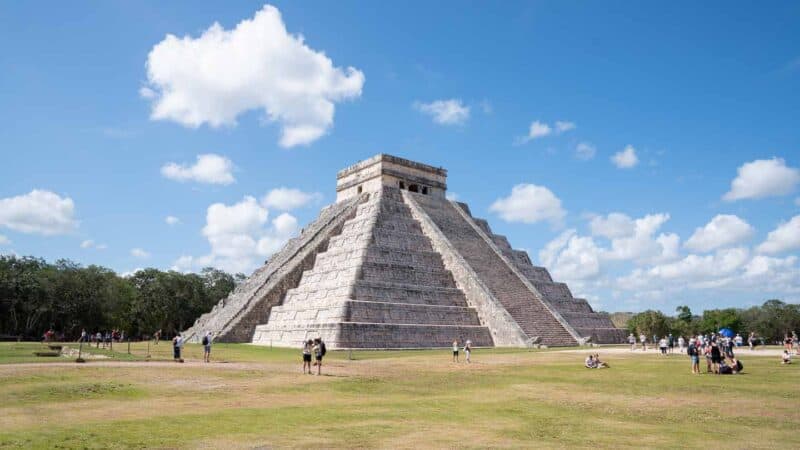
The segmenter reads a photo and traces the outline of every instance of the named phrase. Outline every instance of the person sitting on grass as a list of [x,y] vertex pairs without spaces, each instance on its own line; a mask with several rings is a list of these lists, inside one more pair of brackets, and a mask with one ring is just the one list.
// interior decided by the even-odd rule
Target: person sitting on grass
[[792,360],[792,356],[791,354],[788,350],[784,350],[783,354],[782,355],[782,364],[790,364],[792,363],[791,358]]
[[596,364],[595,362],[594,355],[590,354],[589,354],[587,358],[585,360],[585,367],[588,368],[592,369],[596,368]]
[[595,368],[609,368],[610,366],[606,363],[600,360],[599,355],[600,354],[595,354],[594,357]]

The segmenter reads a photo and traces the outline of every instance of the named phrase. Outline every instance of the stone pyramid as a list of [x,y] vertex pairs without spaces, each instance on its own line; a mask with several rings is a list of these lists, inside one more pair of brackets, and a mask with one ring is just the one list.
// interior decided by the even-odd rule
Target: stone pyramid
[[449,346],[453,340],[471,340],[474,346],[576,345],[589,341],[603,343],[622,342],[626,334],[612,325],[607,315],[594,312],[585,300],[574,298],[565,283],[554,283],[546,269],[533,266],[526,252],[512,249],[505,237],[493,234],[485,220],[473,218],[466,204],[446,200],[446,170],[387,155],[381,154],[340,171],[337,177],[337,202],[323,210],[315,220],[230,295],[184,333],[193,341],[209,330],[222,341],[297,347],[306,339],[321,336],[330,348],[413,348]]

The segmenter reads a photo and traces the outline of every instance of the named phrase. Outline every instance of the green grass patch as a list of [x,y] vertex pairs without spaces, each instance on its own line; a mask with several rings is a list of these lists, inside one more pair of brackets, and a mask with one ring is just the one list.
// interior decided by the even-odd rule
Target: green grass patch
[[[399,448],[573,447],[578,448],[703,448],[723,442],[734,448],[800,448],[800,389],[800,366],[781,366],[775,358],[744,356],[745,374],[728,376],[690,375],[688,358],[680,354],[665,358],[652,354],[609,354],[610,370],[589,370],[582,367],[583,353],[494,349],[475,351],[473,365],[450,363],[448,352],[439,350],[366,352],[352,362],[341,352],[332,352],[324,369],[328,376],[301,375],[298,351],[231,344],[217,346],[236,365],[120,364],[114,367],[69,366],[41,373],[41,367],[0,366],[0,448],[251,448],[256,447],[349,448],[376,447]],[[73,401],[88,414],[71,414]]]

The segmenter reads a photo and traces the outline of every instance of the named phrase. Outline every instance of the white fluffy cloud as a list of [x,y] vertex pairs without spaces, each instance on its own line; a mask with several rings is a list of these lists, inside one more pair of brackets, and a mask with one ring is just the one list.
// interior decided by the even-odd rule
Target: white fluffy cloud
[[731,183],[731,188],[722,198],[727,201],[732,201],[744,199],[756,199],[765,197],[785,195],[791,193],[800,181],[800,170],[786,166],[785,160],[779,158],[757,160],[746,163],[738,168],[738,175]]
[[566,213],[561,205],[561,201],[548,188],[531,184],[520,184],[513,187],[511,193],[508,197],[497,199],[490,207],[490,211],[497,213],[504,220],[510,222],[534,223],[542,221],[548,221],[555,226],[560,225]]
[[579,160],[586,161],[593,159],[596,153],[596,147],[591,144],[587,142],[581,142],[576,145],[575,151],[575,158]]
[[611,160],[614,165],[618,168],[623,169],[627,169],[635,167],[639,161],[634,147],[628,144],[623,150],[612,155]]
[[687,288],[696,289],[704,289],[720,287],[730,283],[733,276],[744,269],[750,260],[750,254],[746,248],[733,248],[729,249],[721,249],[711,255],[700,255],[690,254],[679,260],[674,262],[658,265],[645,269],[637,268],[627,275],[617,278],[617,284],[621,289],[633,291],[679,291]]
[[722,247],[735,245],[751,237],[754,231],[753,227],[737,216],[733,215],[717,215],[708,223],[703,227],[697,228],[691,237],[686,241],[685,246],[693,251],[706,252]]
[[567,121],[556,121],[553,126],[535,119],[530,125],[527,135],[517,139],[517,144],[523,144],[532,140],[548,136],[552,134],[561,134],[576,128],[575,123]]
[[364,73],[352,67],[342,68],[334,66],[332,60],[321,51],[316,51],[305,44],[303,36],[289,34],[278,9],[266,4],[253,18],[241,21],[234,29],[227,30],[216,22],[196,38],[187,35],[182,38],[169,34],[150,51],[146,63],[148,84],[139,93],[152,101],[152,118],[156,120],[171,120],[189,127],[235,125],[238,115],[251,110],[263,110],[268,121],[280,124],[282,131],[280,146],[287,147],[310,144],[325,134],[333,124],[335,103],[359,97],[365,80]]
[[460,99],[451,99],[447,100],[437,100],[429,103],[415,102],[413,106],[419,111],[431,117],[435,123],[443,125],[459,125],[463,124],[469,119],[470,113],[470,107],[463,104]]
[[552,273],[556,279],[573,281],[593,278],[600,274],[601,269],[600,250],[595,243],[592,238],[578,236],[573,228],[564,232],[546,245],[539,255],[541,261]]
[[177,225],[181,223],[180,219],[177,217],[169,215],[165,219],[165,223],[171,226]]
[[676,258],[678,254],[679,237],[673,233],[666,234],[662,233],[657,236],[654,235],[670,217],[668,213],[650,214],[632,221],[633,225],[633,232],[628,235],[621,235],[611,239],[611,248],[603,252],[604,258],[611,260],[627,260],[639,263],[665,261]]
[[139,259],[145,259],[150,257],[150,253],[140,248],[132,248],[130,252],[131,256],[132,256]]
[[191,165],[172,162],[165,164],[161,169],[161,174],[166,178],[180,182],[193,181],[200,183],[228,185],[236,181],[232,173],[233,165],[231,160],[220,155],[214,154],[202,154],[197,156],[195,164]]
[[296,209],[304,206],[314,201],[320,200],[322,196],[318,193],[307,193],[298,189],[283,187],[273,189],[264,196],[261,204],[268,208],[273,208],[286,211]]
[[62,197],[50,191],[34,189],[27,194],[0,199],[0,225],[19,232],[46,235],[56,235],[70,233],[78,226],[78,222],[74,219],[74,201],[68,197]]
[[757,247],[758,253],[775,254],[800,248],[800,215],[796,215],[789,221],[781,224],[774,230],[769,233],[766,240]]
[[94,241],[94,240],[89,239],[81,242],[80,247],[83,249],[92,249],[103,250],[107,248],[107,244],[99,244]]
[[213,266],[234,272],[249,272],[266,258],[278,250],[294,235],[298,232],[298,224],[295,217],[287,213],[283,213],[271,221],[268,221],[269,211],[252,196],[246,196],[241,201],[231,205],[216,203],[208,207],[205,226],[202,232],[210,244],[211,252],[207,255],[196,257],[183,255],[175,261],[173,269],[181,271],[208,266]]
[[757,298],[784,298],[792,302],[800,293],[800,258],[794,254],[781,257],[766,256],[800,248],[800,215],[781,225],[754,252],[740,244],[754,234],[754,228],[736,216],[718,215],[696,230],[684,246],[676,233],[660,231],[669,218],[667,213],[651,214],[635,219],[616,211],[605,216],[587,216],[591,236],[581,236],[573,229],[564,232],[547,244],[539,253],[539,261],[549,269],[557,280],[567,282],[574,291],[584,296],[600,298],[610,295],[634,308],[642,307],[640,301],[648,301],[647,307],[667,306],[690,293],[697,298],[727,296],[731,293],[751,293]]
[[556,133],[561,133],[566,132],[572,130],[576,128],[576,124],[574,122],[564,121],[556,121],[555,123],[555,127]]
[[635,223],[630,217],[624,214],[615,212],[604,216],[595,216],[590,219],[590,229],[593,235],[606,237],[610,239],[624,237],[632,235],[635,230]]

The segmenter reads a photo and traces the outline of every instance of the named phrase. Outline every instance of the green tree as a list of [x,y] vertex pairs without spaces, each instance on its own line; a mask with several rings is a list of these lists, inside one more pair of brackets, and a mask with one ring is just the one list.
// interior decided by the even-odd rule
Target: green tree
[[634,315],[628,320],[628,327],[629,331],[635,334],[644,334],[649,337],[653,335],[662,336],[666,335],[669,331],[669,326],[668,319],[664,314],[659,311],[652,310],[648,310]]

